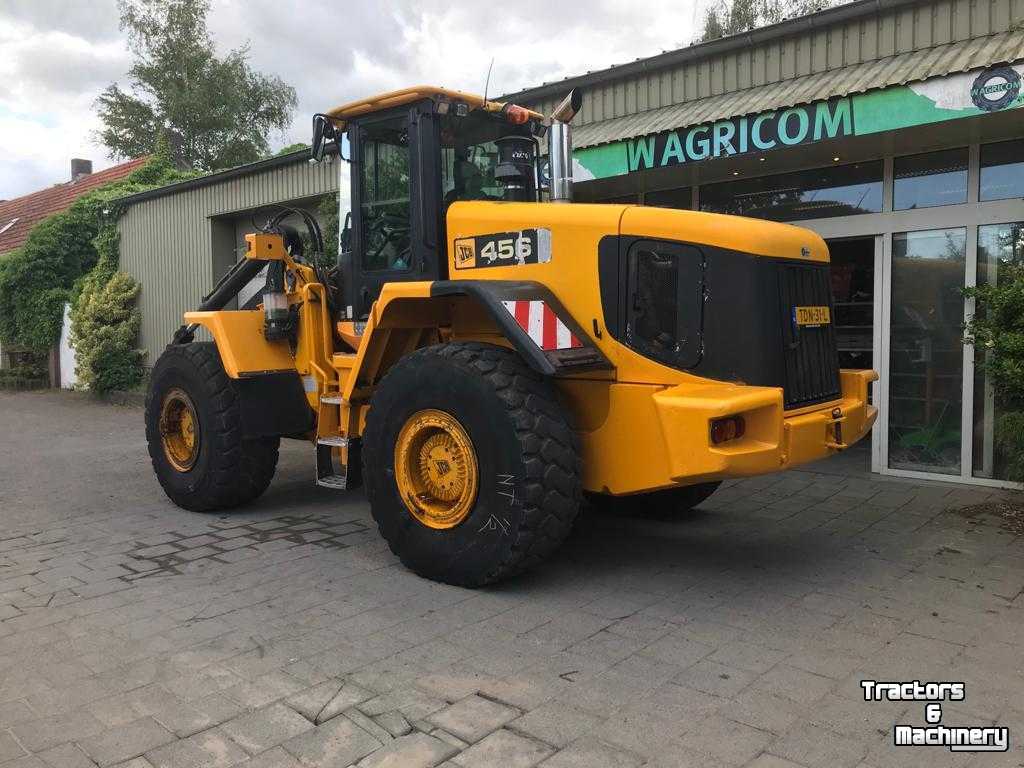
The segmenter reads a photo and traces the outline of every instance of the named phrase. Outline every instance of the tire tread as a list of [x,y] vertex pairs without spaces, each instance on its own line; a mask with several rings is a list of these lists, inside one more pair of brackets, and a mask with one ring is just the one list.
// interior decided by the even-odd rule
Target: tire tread
[[[404,369],[417,367],[425,357],[438,357],[472,373],[486,382],[504,405],[514,427],[521,449],[525,475],[522,484],[524,513],[516,529],[510,553],[481,578],[451,580],[464,586],[481,586],[506,579],[537,566],[554,552],[569,535],[580,506],[581,493],[580,486],[581,464],[578,440],[548,381],[530,368],[512,350],[481,342],[450,342],[419,349],[398,361],[381,383],[383,387],[390,375],[402,376]],[[374,440],[367,440],[363,450],[364,474],[374,471]],[[392,551],[409,566],[383,526],[378,526]],[[373,434],[374,416],[372,406],[367,417],[367,435]]]
[[161,367],[178,358],[194,369],[207,387],[200,395],[208,400],[212,424],[204,427],[204,437],[211,441],[209,480],[186,498],[170,484],[164,474],[160,461],[162,449],[160,437],[153,428],[152,409],[160,407],[154,400],[153,386],[146,392],[147,440],[154,470],[163,489],[176,504],[192,511],[206,512],[240,506],[257,498],[267,489],[275,472],[279,454],[279,438],[243,439],[242,434],[241,413],[236,389],[225,371],[215,344],[209,341],[167,346],[154,368],[153,382],[157,381]]

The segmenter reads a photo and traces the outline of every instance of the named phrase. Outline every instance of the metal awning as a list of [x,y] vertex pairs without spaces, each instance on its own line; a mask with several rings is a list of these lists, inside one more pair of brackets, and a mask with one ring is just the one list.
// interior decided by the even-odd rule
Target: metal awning
[[609,120],[573,127],[574,147],[582,148],[664,131],[708,123],[718,120],[786,108],[809,103],[976,69],[999,63],[1024,59],[1024,35],[1018,30],[896,55],[873,61],[689,102],[662,107]]

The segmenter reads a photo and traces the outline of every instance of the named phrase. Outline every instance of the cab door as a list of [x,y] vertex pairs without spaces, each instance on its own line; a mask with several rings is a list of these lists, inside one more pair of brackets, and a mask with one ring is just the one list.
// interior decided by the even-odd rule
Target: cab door
[[388,282],[434,280],[439,278],[438,226],[439,164],[435,117],[427,102],[383,113],[357,122],[350,127],[353,165],[351,176],[352,198],[352,249],[345,272],[346,302],[354,319],[365,319],[384,285]]

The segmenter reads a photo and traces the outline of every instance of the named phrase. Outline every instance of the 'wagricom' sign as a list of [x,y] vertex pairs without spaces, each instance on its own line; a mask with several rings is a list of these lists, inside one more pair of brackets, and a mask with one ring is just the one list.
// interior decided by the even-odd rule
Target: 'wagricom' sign
[[626,142],[627,162],[629,172],[676,165],[759,151],[763,152],[822,140],[846,137],[854,134],[852,102],[848,97],[777,112],[773,111],[700,125],[681,131],[677,130],[646,136]]

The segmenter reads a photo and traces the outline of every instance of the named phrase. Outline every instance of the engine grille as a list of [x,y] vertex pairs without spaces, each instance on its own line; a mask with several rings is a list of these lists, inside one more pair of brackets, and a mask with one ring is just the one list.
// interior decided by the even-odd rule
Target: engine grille
[[[836,336],[834,325],[835,317],[831,294],[830,273],[828,265],[793,264],[779,264],[780,319],[783,325],[784,380],[783,384],[785,409],[792,409],[824,402],[838,397],[841,393],[839,375]],[[828,306],[832,317],[832,322],[826,325],[797,327],[794,318],[794,306]]]

